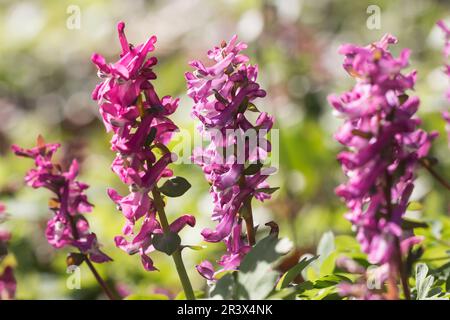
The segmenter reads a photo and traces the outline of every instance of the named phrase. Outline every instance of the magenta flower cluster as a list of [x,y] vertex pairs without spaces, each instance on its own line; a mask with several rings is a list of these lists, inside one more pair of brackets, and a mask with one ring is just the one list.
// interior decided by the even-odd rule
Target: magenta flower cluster
[[54,196],[49,202],[50,209],[54,212],[54,216],[48,221],[45,234],[50,245],[58,249],[69,246],[76,248],[82,253],[88,255],[89,259],[94,262],[100,263],[111,261],[111,258],[100,250],[96,235],[89,230],[89,223],[83,214],[91,212],[93,205],[89,202],[85,192],[89,186],[82,182],[76,180],[78,174],[79,168],[78,162],[75,158],[66,172],[60,165],[52,160],[54,154],[60,146],[59,144],[45,144],[42,137],[38,137],[37,146],[31,149],[24,149],[14,145],[12,147],[14,153],[18,156],[30,158],[34,160],[35,168],[29,170],[26,175],[25,180],[28,185],[36,189],[40,188],[44,188],[53,192]]
[[[171,177],[173,173],[167,166],[176,159],[176,155],[169,152],[165,146],[170,140],[173,134],[178,128],[168,117],[176,111],[179,100],[168,96],[159,98],[151,81],[157,78],[152,69],[158,61],[155,57],[146,57],[153,50],[156,39],[154,35],[143,44],[136,46],[129,44],[124,33],[124,22],[119,22],[118,27],[119,38],[122,49],[119,61],[109,64],[100,54],[94,54],[91,59],[98,68],[98,74],[103,80],[95,89],[92,95],[93,99],[98,101],[99,108],[107,131],[112,132],[111,149],[118,154],[112,164],[112,170],[116,173],[123,183],[129,186],[129,194],[123,197],[116,191],[109,188],[108,193],[126,219],[126,223],[123,229],[123,235],[115,237],[115,242],[118,247],[130,254],[138,253],[146,270],[157,270],[148,254],[155,250],[152,242],[153,236],[163,232],[161,226],[156,217],[156,210],[153,199],[149,195],[161,178]],[[173,222],[170,227],[172,232],[178,232],[186,225],[195,226],[195,218],[190,215],[184,215]],[[162,150],[163,155],[158,158],[155,151]]]
[[[450,28],[446,25],[444,21],[440,20],[437,24],[441,28],[445,35],[445,43],[443,53],[446,60],[450,57]],[[443,117],[447,124],[446,123],[446,127],[448,138],[448,143],[450,148],[450,112],[448,111],[444,111],[443,113]],[[446,62],[444,66],[445,70],[444,71],[446,75],[450,78],[450,64]],[[447,91],[446,96],[448,101],[450,102],[450,87]]]
[[351,44],[343,45],[339,51],[345,58],[343,66],[348,73],[356,79],[356,84],[351,90],[339,96],[333,95],[329,96],[329,102],[344,119],[344,123],[338,131],[335,138],[348,149],[337,156],[348,181],[337,188],[336,192],[346,203],[349,210],[346,216],[352,223],[357,233],[357,238],[370,263],[388,267],[382,277],[387,276],[388,272],[396,272],[401,254],[406,253],[413,244],[418,244],[422,240],[411,232],[402,230],[402,222],[414,185],[416,167],[419,161],[427,156],[432,140],[436,137],[436,133],[429,134],[418,128],[420,121],[415,115],[419,106],[419,98],[407,96],[407,91],[413,89],[416,81],[416,72],[403,73],[403,69],[407,67],[410,53],[408,49],[402,50],[398,59],[389,52],[389,45],[398,42],[392,35],[386,35],[378,42],[362,48]]
[[[450,190],[450,185],[433,170],[428,154],[437,133],[420,130],[421,119],[416,115],[420,104],[419,98],[410,94],[416,83],[417,71],[405,72],[409,66],[410,50],[406,48],[394,57],[389,46],[397,43],[397,39],[388,33],[379,41],[363,47],[347,43],[338,50],[344,57],[343,67],[356,82],[351,89],[339,95],[329,95],[328,101],[343,122],[334,137],[345,149],[336,156],[347,179],[334,190],[347,206],[346,218],[350,221],[362,250],[373,268],[346,257],[336,259],[336,270],[352,274],[352,282],[341,281],[335,288],[340,295],[355,299],[399,299],[398,283],[400,279],[404,298],[418,297],[418,293],[409,289],[409,268],[422,251],[412,248],[424,239],[414,234],[415,224],[408,221],[405,217],[415,185],[417,167],[421,165]],[[156,36],[136,46],[129,43],[124,31],[126,25],[119,21],[117,28],[121,52],[116,62],[108,62],[101,54],[93,54],[91,59],[97,68],[100,81],[92,93],[107,132],[112,134],[110,145],[115,157],[110,167],[128,191],[108,189],[107,193],[125,219],[121,234],[114,237],[115,246],[131,255],[138,255],[145,271],[158,270],[150,255],[155,250],[172,256],[186,299],[197,298],[182,259],[182,248],[193,246],[182,245],[178,233],[186,226],[195,227],[195,217],[188,214],[178,216],[170,225],[165,213],[165,197],[179,197],[191,186],[185,178],[175,177],[169,166],[178,159],[168,146],[179,127],[170,119],[179,106],[179,99],[171,96],[159,96],[154,87],[156,59],[152,54],[155,49]],[[243,52],[248,47],[234,35],[229,42],[223,42],[207,52],[208,63],[195,60],[189,63],[193,70],[185,73],[189,97],[193,100],[192,115],[199,123],[198,129],[205,143],[193,151],[191,161],[200,167],[209,185],[213,207],[211,217],[215,227],[203,229],[201,234],[206,242],[224,244],[226,250],[215,264],[206,259],[196,266],[197,271],[212,284],[224,272],[239,270],[242,261],[256,243],[257,226],[253,222],[252,199],[265,202],[277,188],[269,187],[268,178],[277,170],[269,165],[272,147],[268,139],[274,123],[274,117],[257,109],[255,102],[267,95],[258,82],[258,69]],[[101,263],[113,260],[101,250],[95,233],[91,231],[86,216],[93,208],[86,194],[88,185],[77,180],[80,168],[76,159],[64,167],[53,159],[60,144],[47,144],[39,135],[36,148],[26,149],[13,145],[12,150],[18,156],[33,159],[35,167],[27,172],[25,182],[34,189],[43,188],[53,192],[48,206],[54,214],[48,222],[45,234],[48,241],[54,248],[70,247],[80,252],[70,254],[67,260],[68,265],[87,263],[96,280],[110,299],[115,299],[116,293],[123,297],[131,294],[123,283],[112,291],[90,261]],[[297,261],[301,250],[297,248],[295,254],[276,262],[269,258],[271,283],[264,283],[265,290],[298,295],[303,282],[299,273],[318,257]],[[0,300],[15,298],[16,286],[13,267],[0,268]],[[7,254],[6,248],[12,234],[0,228],[0,263]],[[438,24],[446,36],[444,55],[450,58],[450,30],[441,20]],[[270,233],[278,236],[278,224],[269,221]],[[0,203],[0,224],[6,219],[5,208]],[[240,285],[247,291],[240,275],[230,288]],[[268,247],[278,259],[283,252]],[[444,112],[444,116],[450,129],[450,113]],[[308,281],[317,290],[320,281]],[[450,78],[450,65],[446,63],[445,72]],[[275,270],[286,276],[272,275]],[[369,285],[375,277],[376,287]],[[446,95],[450,102],[450,89]]]
[[[16,289],[17,285],[12,266],[5,266],[0,272],[0,300],[10,300],[15,298]],[[8,253],[7,250],[7,245],[11,238],[11,234],[7,229],[0,228],[0,263]],[[5,206],[0,202],[0,224],[4,222],[6,218]]]
[[[273,118],[265,112],[260,113],[254,125],[250,122],[245,112],[259,112],[253,104],[256,99],[265,97],[266,93],[257,82],[258,67],[248,63],[249,58],[240,52],[247,48],[246,44],[238,41],[235,35],[228,43],[224,42],[208,52],[208,57],[211,61],[211,66],[206,66],[201,62],[196,60],[189,63],[195,70],[186,74],[188,93],[194,104],[191,114],[201,122],[199,129],[202,134],[210,143],[207,147],[194,150],[193,161],[201,167],[207,180],[211,185],[210,191],[214,204],[212,219],[218,222],[214,230],[205,229],[201,232],[205,240],[209,242],[225,241],[227,251],[217,263],[225,270],[236,270],[245,254],[250,250],[251,246],[242,236],[242,218],[239,213],[243,206],[254,197],[262,201],[271,197],[263,191],[269,185],[265,182],[271,171],[258,166],[267,156],[270,151],[270,143],[264,139],[262,143],[256,145],[242,144],[243,148],[229,154],[223,151],[240,145],[237,140],[252,130],[257,134],[261,131],[267,132],[272,128]],[[214,278],[214,269],[210,261],[204,261],[197,268],[202,275],[210,280]],[[256,170],[247,170],[251,163]],[[240,151],[242,156],[241,161],[238,154]]]
[[[381,280],[375,274],[373,275],[365,268],[356,261],[345,256],[341,256],[336,261],[336,266],[356,276],[356,281],[353,282],[343,281],[337,285],[338,292],[341,296],[350,297],[357,300],[383,300],[384,298],[382,293],[381,286],[377,288],[377,281]],[[383,276],[387,272],[388,265],[385,265],[374,270],[375,271]],[[371,282],[375,282],[371,286],[367,284]],[[379,289],[377,291],[372,289]]]

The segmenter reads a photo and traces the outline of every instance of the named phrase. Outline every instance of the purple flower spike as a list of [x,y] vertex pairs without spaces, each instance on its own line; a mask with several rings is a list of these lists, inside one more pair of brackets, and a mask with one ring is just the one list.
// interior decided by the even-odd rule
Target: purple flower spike
[[336,134],[336,139],[348,149],[337,156],[348,181],[337,188],[336,192],[346,203],[349,210],[346,216],[352,223],[357,233],[357,238],[370,263],[388,267],[387,272],[394,273],[397,267],[399,254],[406,253],[412,245],[421,241],[410,233],[402,231],[401,225],[414,185],[416,166],[421,159],[427,156],[432,140],[437,136],[435,132],[429,134],[418,128],[421,120],[415,116],[419,103],[418,97],[410,97],[405,93],[414,87],[416,76],[415,70],[405,75],[401,70],[408,66],[409,49],[403,50],[398,58],[393,57],[389,50],[389,45],[398,42],[393,36],[387,35],[378,42],[365,47],[359,47],[355,45],[343,45],[339,52],[345,55],[344,67],[350,75],[356,78],[356,84],[351,90],[339,96],[333,95],[329,96],[329,102],[345,120],[343,124]]
[[[437,25],[441,28],[445,35],[445,42],[444,51],[443,51],[445,59],[448,59],[450,56],[450,28],[446,25],[444,21],[440,20],[441,21],[438,21]],[[450,114],[447,110],[442,113],[443,117],[446,122],[446,129],[448,137],[448,145],[450,149]],[[444,66],[444,71],[446,75],[450,78],[450,64],[446,63]],[[450,87],[447,91],[446,96],[447,99],[450,103]]]
[[17,156],[25,157],[33,159],[35,163],[35,168],[28,171],[25,180],[30,187],[37,188],[46,188],[54,193],[54,197],[49,201],[50,209],[54,212],[54,216],[48,221],[47,228],[45,233],[49,244],[58,249],[69,246],[77,248],[81,252],[86,255],[93,261],[99,263],[111,261],[111,258],[102,252],[98,243],[96,235],[89,230],[89,225],[83,214],[91,212],[93,206],[88,200],[85,191],[89,186],[88,185],[76,180],[78,173],[78,162],[74,159],[68,171],[63,171],[60,165],[53,161],[52,157],[59,147],[59,144],[46,144],[40,135],[37,140],[37,146],[31,149],[23,149],[13,144],[12,149]]
[[[143,44],[136,46],[129,44],[124,32],[125,24],[121,21],[118,25],[118,31],[122,52],[118,61],[110,64],[100,55],[94,54],[91,61],[97,66],[99,77],[104,80],[95,89],[92,95],[93,99],[97,100],[106,130],[112,132],[111,149],[117,153],[111,168],[125,184],[129,186],[130,194],[123,196],[113,189],[108,190],[109,197],[114,201],[126,220],[122,235],[115,237],[115,245],[130,254],[139,254],[144,268],[149,271],[157,270],[148,254],[156,249],[153,246],[153,236],[163,232],[156,216],[156,207],[150,194],[161,178],[171,177],[174,173],[166,167],[175,160],[176,156],[168,151],[166,145],[178,128],[168,117],[176,111],[179,101],[169,96],[159,98],[151,81],[157,78],[152,69],[157,63],[157,59],[147,55],[155,49],[156,37],[152,36]],[[186,225],[195,226],[195,217],[186,214],[171,224],[171,231],[177,233]],[[163,155],[158,159],[154,149],[163,150]]]
[[11,300],[15,298],[16,288],[17,286],[16,281],[12,267],[8,266],[7,266],[0,275],[0,300]]
[[[195,70],[185,74],[189,95],[193,101],[192,115],[201,122],[200,132],[211,141],[208,147],[194,150],[192,157],[193,161],[202,168],[206,178],[211,185],[210,193],[214,201],[213,220],[218,222],[214,230],[206,229],[201,232],[206,242],[214,242],[225,241],[228,252],[217,262],[226,270],[237,270],[241,260],[250,247],[241,236],[242,220],[241,209],[254,197],[262,201],[271,197],[269,194],[258,190],[269,186],[265,181],[269,175],[263,173],[261,162],[266,159],[270,149],[270,144],[265,138],[259,139],[257,144],[241,143],[242,147],[231,154],[224,154],[223,150],[239,146],[240,138],[254,132],[256,137],[262,131],[266,134],[273,126],[273,118],[266,113],[260,113],[255,125],[249,121],[245,113],[247,111],[259,112],[252,103],[258,98],[265,97],[266,93],[257,82],[258,67],[248,63],[249,58],[240,52],[247,48],[246,43],[238,42],[236,34],[228,43],[224,42],[219,46],[208,51],[209,67],[197,60],[189,63]],[[213,279],[212,265],[203,263],[196,268],[208,279]]]
[[[15,298],[17,285],[16,280],[14,276],[14,269],[10,266],[5,266],[0,273],[0,300],[11,300]],[[5,250],[9,241],[11,238],[11,233],[4,229],[0,228],[0,247],[2,250],[0,253],[0,262],[3,260],[4,256],[8,254],[7,250]],[[0,202],[0,224],[4,222],[6,218],[5,206]]]

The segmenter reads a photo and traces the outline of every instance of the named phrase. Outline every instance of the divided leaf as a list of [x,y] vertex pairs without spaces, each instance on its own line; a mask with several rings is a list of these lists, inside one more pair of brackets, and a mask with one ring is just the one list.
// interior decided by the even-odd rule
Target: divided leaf
[[237,282],[238,284],[237,291],[240,298],[253,300],[266,298],[272,291],[276,285],[276,281],[279,276],[279,272],[274,269],[274,266],[280,257],[288,253],[292,247],[292,243],[287,239],[279,239],[273,235],[269,235],[269,236],[259,241],[243,260],[240,266],[240,270],[237,276]]
[[417,295],[416,299],[419,300],[426,300],[429,292],[434,281],[434,277],[432,276],[428,276],[427,278],[428,271],[428,267],[426,264],[422,263],[418,263],[416,266],[416,285]]
[[303,257],[298,264],[293,267],[284,274],[281,278],[277,286],[278,289],[286,288],[308,265],[312,262],[318,258],[318,256],[313,256],[315,257]]

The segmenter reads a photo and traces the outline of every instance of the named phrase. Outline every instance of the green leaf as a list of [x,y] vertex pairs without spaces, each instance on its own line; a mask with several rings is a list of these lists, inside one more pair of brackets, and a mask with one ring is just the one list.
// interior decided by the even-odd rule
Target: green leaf
[[[435,279],[432,275],[427,276],[429,270],[427,265],[423,263],[418,263],[416,266],[416,289],[417,293],[416,300],[449,300],[445,297],[440,297],[442,289],[438,287],[432,288]],[[437,283],[436,285],[441,285]]]
[[161,234],[157,234],[153,236],[153,245],[156,250],[166,253],[167,255],[171,255],[179,248],[181,243],[181,239],[177,233],[171,232],[166,232],[168,233]]
[[343,300],[343,298],[338,292],[334,292],[329,294],[328,294],[321,299],[323,300]]
[[227,273],[219,279],[216,283],[212,288],[210,292],[210,297],[213,299],[217,299],[226,300],[235,299],[236,283],[234,273]]
[[401,226],[403,230],[411,230],[417,228],[428,228],[428,224],[424,222],[416,221],[408,219],[403,218]]
[[295,288],[297,294],[300,294],[308,290],[310,290],[314,289],[314,284],[310,281],[305,281],[300,284],[295,286],[294,288]]
[[323,260],[321,265],[320,268],[320,276],[324,276],[332,274],[335,268],[336,256],[336,252],[333,252],[327,256],[326,259]]
[[355,237],[347,235],[339,235],[335,237],[335,242],[336,250],[340,252],[359,252],[360,250],[360,246]]
[[272,291],[275,287],[279,272],[274,269],[274,265],[278,261],[280,257],[284,255],[290,251],[292,247],[292,243],[287,239],[278,239],[274,235],[271,235],[259,241],[243,260],[240,266],[240,270],[237,276],[237,290],[239,298],[255,300],[266,298]]
[[319,260],[322,261],[328,257],[331,253],[335,251],[335,240],[333,232],[329,231],[325,233],[324,233],[319,242],[317,249],[317,255],[319,255]]
[[[200,290],[196,290],[195,292],[194,290],[194,295],[196,299],[201,299],[205,298],[205,292]],[[175,298],[174,300],[187,300],[184,291],[181,291]]]
[[286,288],[276,291],[267,297],[268,300],[293,300],[298,293],[297,292],[296,287],[289,287],[287,288]]
[[247,110],[253,112],[260,112],[256,106],[252,103],[248,103],[248,105]]
[[412,201],[408,203],[407,210],[414,211],[419,211],[423,209],[423,205],[420,202]]
[[428,294],[434,281],[434,277],[432,276],[428,276],[427,278],[428,271],[428,267],[426,264],[422,263],[418,263],[416,266],[416,285],[417,295],[416,300],[427,300]]
[[254,164],[250,164],[247,168],[244,169],[243,174],[246,175],[253,175],[259,172],[263,165],[262,163],[252,163]]
[[255,192],[260,192],[270,194],[272,194],[280,188],[278,187],[274,187],[272,188],[260,188],[255,190]]
[[431,222],[431,229],[432,235],[438,239],[440,239],[442,236],[443,229],[443,225],[442,221],[436,220],[432,221]]
[[183,245],[182,248],[188,248],[195,251],[200,251],[206,248],[206,246],[204,245]]
[[235,270],[223,270],[219,271],[218,270],[215,274],[214,272],[214,278],[216,279],[220,279],[226,275],[228,274],[232,274],[235,273]]
[[306,257],[302,258],[300,262],[285,273],[282,277],[278,283],[277,288],[278,289],[282,289],[287,287],[309,264],[318,258],[318,256],[315,256],[310,258]]
[[330,287],[335,286],[343,281],[349,282],[353,282],[348,278],[342,275],[334,274],[329,274],[317,279],[314,283],[314,288],[316,288],[321,289]]
[[[336,256],[336,251],[334,234],[330,231],[323,234],[318,244],[316,252],[318,258],[314,261],[306,268],[303,270],[302,275],[306,280],[310,280],[312,281],[327,273],[331,273],[334,269],[335,262]],[[329,256],[334,253],[330,259]],[[307,254],[306,256],[311,256],[313,255]]]
[[185,178],[176,176],[165,181],[165,183],[159,188],[160,192],[169,197],[178,197],[183,195],[191,186],[191,185]]

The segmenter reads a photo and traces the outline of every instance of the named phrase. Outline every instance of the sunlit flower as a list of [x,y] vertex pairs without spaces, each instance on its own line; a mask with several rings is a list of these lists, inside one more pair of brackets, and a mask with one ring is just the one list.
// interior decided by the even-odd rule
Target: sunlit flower
[[[155,49],[156,37],[152,36],[143,44],[136,46],[129,44],[124,33],[125,24],[121,21],[118,25],[119,39],[122,49],[119,60],[114,63],[108,63],[100,54],[93,54],[92,60],[99,70],[98,74],[103,80],[96,88],[92,95],[93,99],[98,101],[99,108],[107,131],[112,131],[111,148],[117,155],[111,167],[121,180],[128,186],[130,191],[128,195],[123,196],[113,189],[108,189],[108,194],[115,203],[126,219],[126,223],[123,229],[123,235],[115,237],[116,246],[130,254],[138,253],[146,270],[157,270],[148,254],[155,250],[152,244],[154,235],[163,232],[156,216],[156,209],[152,198],[149,194],[161,178],[171,177],[174,173],[166,167],[176,159],[176,155],[169,152],[165,146],[178,128],[168,117],[176,111],[179,100],[168,96],[159,98],[151,82],[156,76],[152,69],[157,63],[157,59],[147,55]],[[173,222],[170,228],[179,232],[185,225],[194,226],[195,220],[193,216],[186,215]],[[162,149],[163,155],[158,159],[155,153],[155,149]]]
[[[445,34],[444,56],[447,60],[450,56],[450,28],[446,25],[444,21],[440,20],[437,24],[442,30]],[[448,144],[450,148],[450,112],[446,111],[443,112],[443,117],[446,122],[446,129],[448,137]],[[446,63],[445,63],[444,67],[444,71],[446,75],[450,78],[450,64]],[[448,101],[450,102],[450,87],[447,91],[446,96]]]
[[393,36],[387,35],[378,42],[365,47],[359,47],[355,45],[344,45],[338,51],[345,56],[344,67],[356,80],[355,86],[349,91],[339,96],[331,95],[328,101],[345,120],[343,124],[336,134],[336,139],[348,148],[337,156],[348,181],[337,188],[336,193],[345,200],[349,211],[346,216],[353,224],[357,233],[357,238],[370,263],[390,266],[390,272],[397,270],[399,254],[405,254],[413,244],[420,242],[420,238],[402,230],[401,225],[414,185],[416,167],[420,159],[427,156],[432,140],[436,137],[436,133],[429,134],[418,128],[420,121],[415,115],[419,105],[419,98],[407,96],[406,91],[413,89],[416,79],[416,71],[402,74],[402,69],[408,66],[409,50],[405,48],[397,59],[389,53],[388,45],[398,42]]
[[54,216],[48,221],[47,228],[45,233],[49,244],[56,248],[62,248],[67,246],[71,246],[78,249],[83,253],[89,256],[90,260],[99,263],[110,261],[112,260],[100,250],[96,235],[89,230],[89,224],[83,214],[91,212],[93,205],[88,201],[85,191],[89,186],[86,184],[76,180],[79,171],[78,162],[74,159],[69,169],[65,172],[59,164],[55,163],[52,158],[59,147],[59,144],[46,144],[39,136],[37,146],[31,149],[23,149],[13,144],[12,149],[16,155],[33,159],[35,163],[35,168],[29,170],[25,178],[28,185],[34,188],[45,188],[53,192],[54,196],[49,202],[50,209],[54,212]]
[[[246,111],[259,112],[253,104],[254,99],[265,97],[266,93],[256,81],[258,72],[257,66],[248,63],[249,58],[240,52],[248,46],[237,40],[237,36],[233,36],[229,43],[224,43],[207,52],[212,65],[208,67],[198,60],[189,63],[196,70],[186,73],[188,92],[194,103],[192,115],[201,122],[199,129],[203,136],[212,141],[208,147],[194,150],[193,161],[202,168],[206,178],[211,185],[210,192],[214,202],[212,219],[218,222],[214,230],[208,229],[203,230],[202,234],[205,240],[211,242],[225,241],[228,251],[218,262],[225,269],[237,269],[241,259],[249,249],[249,245],[241,238],[242,218],[239,213],[243,207],[253,197],[262,201],[271,197],[264,190],[269,187],[265,180],[273,172],[259,165],[271,150],[270,144],[264,137],[261,143],[253,145],[247,141],[242,144],[243,148],[230,155],[224,154],[224,150],[239,145],[238,140],[252,130],[257,135],[264,131],[263,137],[272,128],[273,118],[266,113],[260,113],[254,125],[250,122],[245,114]],[[210,263],[204,262],[196,268],[207,278],[211,278]],[[248,170],[252,163],[255,170]]]
[[[16,290],[16,286],[17,286],[13,268],[10,266],[5,266],[0,272],[0,300],[10,300],[15,298]],[[0,262],[2,262],[4,256],[8,254],[7,247],[9,241],[11,237],[11,233],[4,229],[0,228]],[[0,224],[4,222],[6,218],[5,206],[0,202]]]

